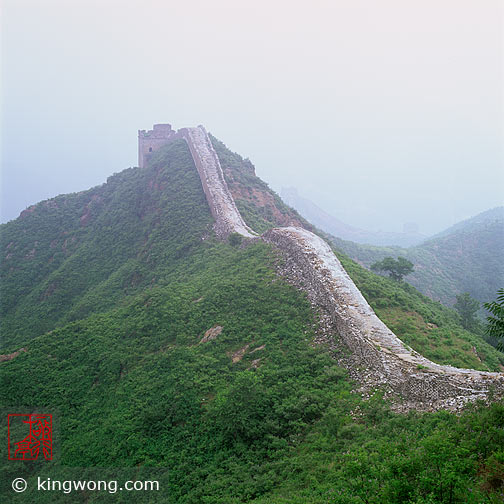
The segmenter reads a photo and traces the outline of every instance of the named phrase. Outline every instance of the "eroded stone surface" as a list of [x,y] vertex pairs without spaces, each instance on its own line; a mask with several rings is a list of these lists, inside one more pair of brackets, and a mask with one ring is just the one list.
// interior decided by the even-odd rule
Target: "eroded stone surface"
[[21,349],[10,354],[4,354],[0,355],[0,362],[9,361],[13,359],[18,356],[21,352],[25,352],[27,351],[26,348],[21,348]]
[[[286,260],[279,272],[291,283],[305,291],[319,317],[317,343],[328,343],[333,351],[341,344],[334,336],[339,335],[347,348],[351,350],[351,355],[343,359],[352,377],[358,379],[363,386],[365,396],[380,388],[400,396],[402,411],[413,408],[434,410],[443,408],[458,409],[467,402],[478,399],[498,398],[504,396],[504,373],[485,372],[439,365],[425,358],[407,346],[378,318],[326,242],[316,235],[300,227],[274,228],[262,235],[262,239],[277,246]],[[225,181],[219,160],[204,127],[178,129],[176,133],[167,125],[162,125],[166,130],[165,144],[178,138],[184,138],[188,145],[200,177],[205,194],[215,222],[215,232],[222,239],[234,232],[248,238],[257,238],[257,234],[246,225],[239,212]],[[248,349],[247,345],[230,356],[234,362],[238,362]],[[207,331],[201,342],[212,339],[217,336]],[[142,149],[152,148],[145,138],[142,144]]]
[[216,325],[206,331],[203,337],[200,341],[200,344],[203,343],[216,339],[218,335],[222,332],[223,328],[222,326],[218,325]]
[[200,125],[195,128],[184,128],[184,136],[187,142],[200,177],[205,194],[213,216],[216,222],[215,229],[218,236],[225,237],[234,232],[249,238],[257,236],[246,224],[238,210],[226,183],[219,160],[208,135],[204,127]]
[[293,283],[305,291],[313,305],[321,308],[328,318],[325,325],[339,334],[354,356],[354,361],[372,374],[374,383],[388,386],[414,404],[427,403],[434,409],[443,408],[455,408],[470,400],[485,399],[494,392],[496,397],[504,394],[504,373],[486,372],[440,365],[427,359],[408,347],[379,319],[343,268],[327,243],[319,237],[301,227],[273,228],[263,235],[263,239],[276,245],[282,252],[286,260],[283,267],[283,274]]
[[250,343],[249,343],[245,345],[245,346],[231,354],[232,363],[236,363],[242,360],[250,345]]

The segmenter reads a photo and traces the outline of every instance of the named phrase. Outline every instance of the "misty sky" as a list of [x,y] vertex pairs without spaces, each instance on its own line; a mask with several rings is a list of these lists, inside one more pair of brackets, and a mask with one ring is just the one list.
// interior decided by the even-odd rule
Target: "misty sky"
[[499,0],[320,0],[302,1],[241,0],[2,0],[2,222],[15,218],[26,206],[58,194],[79,191],[104,182],[110,174],[137,164],[137,129],[150,129],[153,123],[169,122],[176,128],[201,124],[235,151],[252,160],[259,176],[278,192],[282,186],[296,186],[301,194],[347,223],[373,230],[401,231],[404,222],[417,222],[422,233],[431,234],[489,208],[504,204],[504,80],[503,3]]

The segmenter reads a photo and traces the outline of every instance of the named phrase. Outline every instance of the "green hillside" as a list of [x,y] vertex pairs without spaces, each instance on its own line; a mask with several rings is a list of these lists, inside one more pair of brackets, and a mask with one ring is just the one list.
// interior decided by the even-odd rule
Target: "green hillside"
[[[459,325],[457,314],[405,284],[401,285],[368,271],[348,258],[359,245],[351,242],[344,242],[354,248],[336,247],[335,251],[349,274],[379,316],[404,342],[430,359],[438,363],[485,370],[501,370],[504,363],[503,354],[496,351],[481,338],[465,330]],[[253,165],[239,155],[228,150],[223,143],[213,138],[216,150],[222,163],[227,182],[234,193],[239,208],[246,222],[254,229],[266,230],[274,226],[299,225],[316,232],[330,243],[332,237],[321,231],[317,230],[294,210],[284,204],[281,200],[263,181],[256,177]],[[377,247],[364,247],[358,250],[373,251],[370,257],[375,257],[374,251],[390,250]],[[495,271],[500,271],[501,264],[495,265]],[[429,276],[436,277],[436,269]],[[342,253],[342,249],[349,252]]]
[[459,222],[430,238],[439,238],[461,231],[467,232],[477,228],[482,224],[492,223],[504,221],[504,206],[499,206],[480,213],[468,219]]
[[190,264],[192,255],[199,247],[204,236],[210,234],[212,220],[193,161],[184,141],[180,140],[170,145],[154,159],[150,166],[143,170],[131,168],[110,177],[104,185],[80,193],[61,196],[40,203],[24,211],[21,217],[2,226],[1,240],[2,274],[1,320],[2,346],[10,348],[54,328],[117,305],[130,295],[156,285],[166,285],[171,281],[170,274],[181,259]]
[[[117,502],[235,504],[246,502],[275,503],[498,503],[504,482],[504,404],[478,405],[458,416],[446,412],[402,415],[393,414],[378,392],[371,401],[363,401],[325,347],[312,345],[317,320],[305,296],[275,275],[276,252],[263,242],[235,244],[216,241],[211,228],[212,220],[197,173],[185,143],[180,140],[159,151],[146,169],[130,169],[110,177],[105,185],[77,194],[60,196],[29,208],[20,218],[1,227],[2,287],[2,354],[9,354],[23,347],[26,351],[0,363],[0,403],[8,413],[27,408],[53,412],[58,426],[54,441],[58,455],[55,463],[21,464],[7,461],[5,442],[0,445],[2,502],[72,503]],[[342,256],[345,267],[378,313],[410,344],[439,362],[496,370],[503,355],[457,325],[455,314],[407,286],[400,286],[373,274]],[[250,164],[215,142],[228,176],[234,176],[234,190],[244,196],[239,204],[248,223],[260,230],[300,216],[278,203],[274,194],[254,174]],[[109,475],[160,480],[161,492],[125,494],[36,492],[36,477],[59,479],[105,478]],[[9,486],[14,477],[26,477],[30,489],[15,496]],[[6,425],[2,423],[2,439],[6,439]]]
[[417,246],[405,249],[397,247],[382,247],[357,244],[332,237],[332,241],[337,248],[347,254],[353,259],[368,267],[374,262],[388,256],[403,256],[415,264],[415,272],[406,278],[409,283],[428,296],[448,306],[453,306],[457,293],[468,292],[482,303],[493,300],[498,290],[504,283],[504,219],[502,208],[497,208],[458,224],[433,238]]

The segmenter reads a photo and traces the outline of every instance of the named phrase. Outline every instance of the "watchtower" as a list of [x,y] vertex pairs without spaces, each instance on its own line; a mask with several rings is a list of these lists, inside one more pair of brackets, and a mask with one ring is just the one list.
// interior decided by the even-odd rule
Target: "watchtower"
[[170,124],[155,124],[152,130],[138,130],[138,167],[143,168],[146,164],[151,153],[157,150],[171,140],[176,133]]

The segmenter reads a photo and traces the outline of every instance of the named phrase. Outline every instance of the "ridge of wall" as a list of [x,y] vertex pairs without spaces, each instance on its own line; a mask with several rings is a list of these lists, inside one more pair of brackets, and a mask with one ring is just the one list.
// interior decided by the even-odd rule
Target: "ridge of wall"
[[434,409],[443,408],[455,409],[465,402],[480,399],[486,399],[492,394],[498,397],[504,395],[504,373],[487,372],[436,364],[405,345],[376,315],[325,241],[316,235],[302,228],[288,227],[271,229],[262,235],[264,240],[277,246],[286,258],[285,273],[289,280],[307,293],[311,302],[329,314],[333,326],[360,363],[375,374],[378,382],[389,385],[393,391],[400,394],[416,407],[426,403]]
[[[406,345],[379,319],[349,276],[327,243],[315,234],[300,227],[273,228],[262,235],[261,239],[276,246],[286,259],[283,273],[289,281],[306,292],[312,304],[322,309],[328,315],[331,329],[337,331],[359,365],[372,372],[375,384],[385,384],[408,401],[406,408],[456,409],[468,401],[504,396],[504,373],[486,372],[437,364],[427,359]],[[219,238],[224,239],[231,233],[237,233],[248,238],[258,238],[257,234],[245,223],[226,184],[220,162],[204,126],[183,128],[174,132],[169,125],[157,125],[165,129],[163,143],[152,144],[157,148],[176,139],[183,138],[187,143],[199,174],[205,195],[215,221],[214,229]],[[142,144],[144,150],[151,144],[146,142]],[[142,137],[153,135],[142,131]]]
[[237,208],[234,200],[225,181],[221,165],[207,132],[203,126],[183,128],[173,131],[170,124],[157,124],[151,131],[139,130],[138,134],[139,142],[139,167],[144,167],[149,155],[163,146],[178,139],[184,139],[188,145],[191,154],[199,175],[206,198],[215,221],[214,228],[218,237],[224,239],[232,233],[237,233],[247,238],[257,238],[258,236],[251,228],[247,226]]
[[256,233],[247,226],[237,208],[234,200],[225,181],[223,172],[220,162],[209,137],[204,127],[200,125],[195,128],[183,128],[183,136],[187,142],[200,177],[205,194],[213,216],[215,220],[215,231],[220,238],[225,238],[232,233],[237,233],[248,238],[258,237]]

